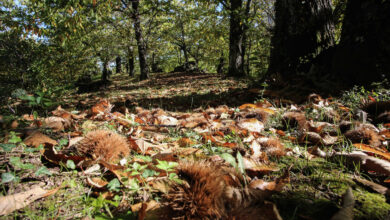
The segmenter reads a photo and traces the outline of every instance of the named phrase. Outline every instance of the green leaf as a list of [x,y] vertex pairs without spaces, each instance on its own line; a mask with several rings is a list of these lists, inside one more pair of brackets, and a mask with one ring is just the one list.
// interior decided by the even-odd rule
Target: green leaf
[[10,132],[10,134],[11,138],[7,141],[10,143],[17,144],[15,143],[20,143],[22,141],[20,137],[16,135],[16,133],[14,132]]
[[11,182],[19,180],[18,179],[14,174],[10,173],[2,173],[1,178],[2,178],[2,182],[1,182],[2,184]]
[[145,162],[152,162],[152,158],[149,156],[140,155],[136,155],[135,157],[140,159],[144,161]]
[[133,178],[134,179],[130,179],[129,186],[130,184],[130,189],[136,191],[140,189],[139,183],[138,183],[137,179]]
[[227,153],[224,153],[220,155],[221,157],[222,158],[227,162],[233,166],[235,168],[237,168],[237,164],[236,160],[231,154]]
[[108,183],[108,185],[107,186],[110,191],[119,191],[120,187],[120,181],[116,178],[112,180]]
[[29,101],[34,102],[35,102],[35,97],[31,95],[23,95],[19,97],[21,100]]
[[45,175],[49,175],[49,176],[53,174],[48,170],[48,168],[44,166],[43,166],[39,168],[35,173],[36,176]]
[[11,152],[14,147],[15,149],[16,145],[14,144],[0,144],[0,147],[3,148],[4,151],[7,152]]
[[75,169],[76,167],[76,166],[73,160],[67,160],[66,166],[71,169]]
[[245,167],[243,161],[242,155],[241,155],[239,151],[237,154],[238,167],[239,171],[243,174],[245,173]]
[[34,165],[29,163],[25,163],[21,162],[21,161],[20,157],[12,157],[10,158],[10,162],[13,166],[23,169],[34,169],[35,167]]
[[156,174],[156,176],[159,175],[159,172],[157,172],[153,170],[149,169],[145,169],[143,173],[142,172],[142,177],[146,178],[155,176]]
[[177,166],[178,166],[178,163],[176,162],[161,161],[157,159],[157,160],[159,164],[156,165],[157,168],[167,171],[170,171]]
[[64,146],[68,144],[68,139],[64,138],[59,140],[59,144],[60,146]]

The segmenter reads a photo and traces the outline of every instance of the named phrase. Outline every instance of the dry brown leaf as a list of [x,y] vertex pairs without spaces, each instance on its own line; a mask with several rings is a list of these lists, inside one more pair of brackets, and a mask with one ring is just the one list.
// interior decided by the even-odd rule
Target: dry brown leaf
[[384,130],[379,133],[379,134],[384,136],[386,139],[390,139],[390,129],[386,129]]
[[108,182],[102,179],[97,177],[93,178],[87,177],[87,181],[88,185],[89,185],[94,188],[100,189],[105,188],[105,187],[108,183]]
[[148,142],[142,139],[137,139],[139,140],[135,140],[134,142],[136,145],[132,147],[136,147],[138,148],[134,150],[141,152],[143,154],[150,154],[149,150],[155,149],[164,150],[163,145],[156,145]]
[[368,156],[361,152],[352,152],[350,153],[336,153],[335,156],[341,156],[346,157],[347,161],[348,162],[352,165],[357,166],[355,165],[360,164],[360,168],[366,171],[371,171],[376,172],[376,173],[385,175],[390,176],[390,162],[377,158],[370,156]]
[[264,124],[256,119],[257,118],[249,118],[251,119],[246,119],[240,120],[237,126],[243,129],[245,129],[249,131],[250,132],[256,132],[260,133],[261,132],[264,130]]
[[366,152],[371,153],[375,155],[379,156],[389,161],[390,161],[390,153],[384,149],[380,149],[374,148],[370,146],[365,144],[360,144],[361,143],[357,144],[353,144],[353,146]]
[[35,187],[27,191],[11,195],[0,197],[0,215],[6,215],[11,213],[16,210],[20,209],[27,206],[31,203],[38,199],[49,196],[57,192],[60,188],[56,188],[52,190],[46,190],[39,187]]
[[287,112],[283,114],[283,120],[285,124],[291,127],[297,127],[302,130],[305,129],[307,129],[307,121],[304,113],[300,112]]
[[179,121],[175,118],[170,116],[162,115],[160,116],[158,116],[157,119],[161,125],[174,126],[178,125]]
[[103,113],[107,113],[111,112],[112,107],[113,107],[109,101],[105,99],[98,102],[98,103],[94,105],[91,109],[92,116],[97,116],[99,114]]
[[55,149],[54,150],[54,145],[50,144],[46,144],[42,154],[47,160],[54,164],[58,164],[62,163],[67,164],[65,163],[69,160],[72,160],[78,167],[81,163],[80,162],[88,160],[87,159],[87,158],[80,156],[68,156],[64,154],[57,153]]
[[72,146],[76,144],[83,139],[85,138],[83,137],[73,137],[75,138],[71,138],[69,141],[69,142],[68,146]]
[[252,142],[249,147],[250,147],[251,153],[251,157],[255,159],[260,158],[262,156],[263,152],[261,150],[261,145],[256,141],[252,141]]
[[381,136],[377,134],[377,132],[366,127],[363,127],[362,125],[362,127],[352,130],[349,131],[344,134],[346,138],[350,140],[353,143],[361,143],[368,144],[374,147],[378,147],[382,144],[381,141]]
[[282,143],[276,138],[259,138],[257,139],[262,147],[263,151],[267,153],[267,155],[272,156],[281,157],[279,156],[283,156],[287,153],[285,153],[285,149]]
[[194,155],[199,156],[203,154],[203,151],[201,149],[189,147],[184,147],[186,148],[177,148],[173,151],[178,155],[181,156],[185,156]]
[[333,220],[353,220],[353,211],[355,203],[355,200],[351,188],[348,188],[343,198],[343,203],[342,208],[330,219]]
[[263,175],[268,174],[271,172],[274,172],[279,170],[280,169],[275,166],[259,162],[260,161],[249,158],[243,157],[243,162],[245,170],[249,176],[256,177],[254,176],[259,176]]
[[354,180],[363,185],[370,188],[375,191],[383,195],[385,195],[390,196],[390,189],[389,189],[386,187],[381,185],[368,180],[363,179],[359,177],[355,176],[354,179]]
[[261,110],[268,113],[269,114],[273,115],[274,113],[275,115],[275,111],[271,109],[265,108],[262,107],[262,104],[244,104],[239,107],[240,110],[249,109],[256,109]]
[[56,132],[61,131],[70,127],[71,125],[71,124],[70,120],[59,117],[53,116],[51,117],[45,118],[44,123],[45,127],[51,128]]
[[45,135],[38,131],[35,131],[24,140],[24,143],[28,146],[32,146],[37,147],[42,144],[43,145],[45,145],[47,143],[54,145],[57,145],[57,142],[49,137]]
[[187,147],[192,145],[195,144],[191,139],[184,137],[182,138],[177,141],[180,147]]

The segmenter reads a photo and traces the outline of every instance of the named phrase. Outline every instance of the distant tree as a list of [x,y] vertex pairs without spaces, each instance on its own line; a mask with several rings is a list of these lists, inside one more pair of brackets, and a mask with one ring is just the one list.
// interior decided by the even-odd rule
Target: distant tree
[[141,72],[140,76],[140,80],[144,80],[148,78],[149,76],[148,77],[149,70],[146,58],[147,54],[146,47],[143,36],[141,25],[141,20],[139,10],[139,0],[131,0],[132,8],[132,18],[134,22],[134,29],[138,47],[139,60],[140,64],[140,70]]
[[128,49],[128,55],[127,53],[128,59],[127,68],[127,72],[130,77],[133,77],[134,75],[134,51],[132,46],[129,46]]
[[115,59],[116,63],[116,72],[117,74],[123,72],[121,70],[122,68],[121,63],[122,65],[122,61],[120,56],[117,56],[116,61]]

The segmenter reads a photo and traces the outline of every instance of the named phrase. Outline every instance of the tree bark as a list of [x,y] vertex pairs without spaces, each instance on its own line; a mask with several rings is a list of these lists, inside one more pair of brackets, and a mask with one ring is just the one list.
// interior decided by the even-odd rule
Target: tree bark
[[102,76],[101,80],[102,78],[102,81],[108,81],[108,68],[107,70],[108,61],[104,60],[103,63],[103,67]]
[[225,60],[223,52],[221,52],[221,55],[219,59],[219,63],[217,67],[217,72],[218,74],[222,74],[224,71]]
[[121,58],[119,55],[116,59],[116,72],[117,74],[122,72],[121,69],[122,69],[121,62]]
[[242,22],[242,8],[243,0],[231,0],[230,9],[230,23],[229,46],[229,61],[228,76],[241,77],[245,76],[244,69],[244,63],[243,44],[244,30]]
[[372,82],[379,81],[386,79],[390,79],[390,27],[388,23],[390,19],[390,1],[366,0],[349,0],[347,3],[344,17],[340,42],[335,51],[332,60],[330,64],[332,67],[331,71],[334,76],[340,76],[347,83],[351,85],[356,84],[368,85]]
[[134,51],[132,46],[128,48],[128,71],[127,71],[130,77],[133,77],[134,75]]
[[149,71],[146,59],[147,54],[145,42],[143,38],[143,37],[140,18],[139,11],[139,0],[132,0],[132,7],[133,11],[132,12],[132,16],[134,24],[134,29],[137,42],[139,56],[140,68],[140,72],[141,72],[140,76],[140,80],[144,80],[148,78],[149,77],[148,75]]
[[332,16],[332,4],[331,0],[314,0],[310,1],[292,0],[276,0],[275,5],[275,25],[271,42],[272,47],[271,51],[270,60],[269,73],[278,73],[282,76],[286,76],[293,75],[298,72],[308,72],[308,65],[314,57],[327,48],[334,45],[334,20]]

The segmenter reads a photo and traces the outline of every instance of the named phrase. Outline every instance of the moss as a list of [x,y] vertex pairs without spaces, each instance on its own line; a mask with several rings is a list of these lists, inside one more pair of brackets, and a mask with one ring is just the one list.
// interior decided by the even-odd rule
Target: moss
[[283,168],[287,167],[291,164],[294,164],[291,173],[291,182],[285,191],[272,197],[272,201],[275,202],[283,219],[329,219],[338,211],[341,206],[342,196],[348,187],[352,187],[356,201],[355,208],[355,219],[383,219],[387,216],[390,209],[390,204],[386,203],[385,197],[380,194],[370,192],[353,181],[354,172],[346,168],[340,163],[334,163],[321,158],[317,158],[309,160],[303,158],[285,157],[278,160],[282,172]]
[[356,190],[354,190],[354,195],[356,200],[355,211],[355,219],[385,219],[390,213],[390,204],[385,202],[387,201],[386,200],[384,196],[380,194],[374,193],[370,193],[359,188]]

